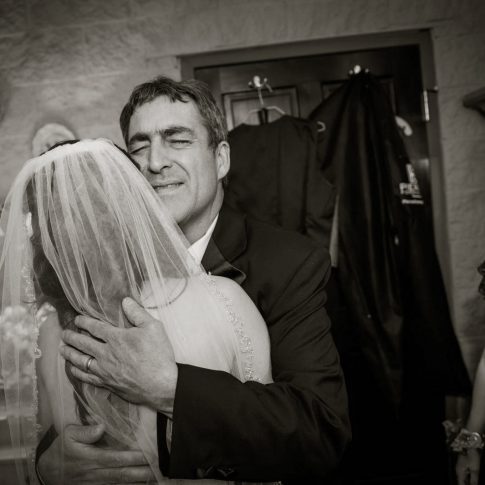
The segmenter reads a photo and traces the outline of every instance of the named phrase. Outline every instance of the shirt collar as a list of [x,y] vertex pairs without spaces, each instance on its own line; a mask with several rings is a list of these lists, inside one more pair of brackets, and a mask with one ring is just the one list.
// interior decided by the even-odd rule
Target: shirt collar
[[189,252],[194,260],[199,264],[201,263],[203,257],[215,228],[218,218],[218,214],[203,236],[192,244],[188,249]]

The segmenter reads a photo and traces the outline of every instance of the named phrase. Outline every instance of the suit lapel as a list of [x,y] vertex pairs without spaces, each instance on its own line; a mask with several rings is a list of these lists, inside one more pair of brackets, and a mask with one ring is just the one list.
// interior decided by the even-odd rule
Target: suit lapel
[[210,273],[214,275],[227,277],[235,281],[240,285],[246,280],[246,275],[242,270],[231,264],[246,249],[247,243],[247,238],[245,216],[225,205],[221,209],[215,229],[202,260],[203,267]]

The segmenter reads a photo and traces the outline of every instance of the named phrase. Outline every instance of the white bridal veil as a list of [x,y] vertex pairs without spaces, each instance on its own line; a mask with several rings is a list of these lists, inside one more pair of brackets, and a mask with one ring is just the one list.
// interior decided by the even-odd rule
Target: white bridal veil
[[[192,363],[230,372],[241,380],[250,379],[252,371],[251,343],[244,333],[240,319],[232,311],[230,302],[219,291],[213,281],[189,256],[185,239],[146,180],[124,154],[108,140],[87,140],[63,145],[27,162],[16,179],[7,198],[0,221],[0,282],[1,288],[0,341],[1,367],[12,445],[25,453],[26,459],[18,461],[18,474],[35,482],[33,454],[42,432],[38,419],[38,384],[42,360],[56,353],[59,408],[51,411],[69,414],[66,408],[74,392],[78,422],[103,422],[106,426],[108,438],[113,446],[141,448],[157,472],[156,437],[153,432],[155,413],[129,403],[106,390],[87,385],[73,387],[65,371],[65,363],[57,354],[57,348],[39,348],[38,336],[51,304],[55,308],[61,328],[71,326],[72,313],[90,315],[115,326],[129,326],[121,310],[121,299],[130,296],[146,307],[164,323],[178,362]],[[191,313],[198,315],[197,326],[187,320]],[[183,298],[190,304],[177,305]],[[58,421],[65,423],[67,419],[57,416]]]

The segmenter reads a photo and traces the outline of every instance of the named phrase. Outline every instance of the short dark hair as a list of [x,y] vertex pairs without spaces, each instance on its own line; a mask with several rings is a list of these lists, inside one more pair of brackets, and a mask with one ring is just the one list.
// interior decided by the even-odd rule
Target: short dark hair
[[168,97],[172,102],[178,101],[183,102],[194,101],[202,117],[204,125],[207,129],[209,138],[208,142],[210,147],[215,150],[221,141],[227,141],[227,128],[225,119],[206,83],[193,79],[181,81],[176,81],[167,77],[159,76],[152,80],[135,87],[128,101],[121,112],[120,119],[120,126],[125,143],[128,145],[128,134],[130,121],[133,114],[138,107],[150,102],[159,97],[164,96]]

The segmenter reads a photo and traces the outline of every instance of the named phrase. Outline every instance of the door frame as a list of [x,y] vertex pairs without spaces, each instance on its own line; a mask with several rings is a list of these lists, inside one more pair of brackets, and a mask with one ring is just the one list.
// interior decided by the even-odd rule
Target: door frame
[[[429,154],[429,164],[433,211],[433,222],[436,248],[448,294],[448,301],[452,304],[451,292],[452,288],[449,241],[447,218],[442,149],[439,123],[438,94],[431,33],[430,29],[421,29],[368,34],[265,45],[215,51],[211,52],[179,56],[182,79],[195,78],[197,68],[204,68],[261,61],[282,60],[289,58],[377,49],[415,44],[419,47],[422,78],[422,114],[427,108],[429,115],[429,120],[426,125]],[[222,93],[212,92],[219,104]],[[425,108],[424,96],[428,97]]]

